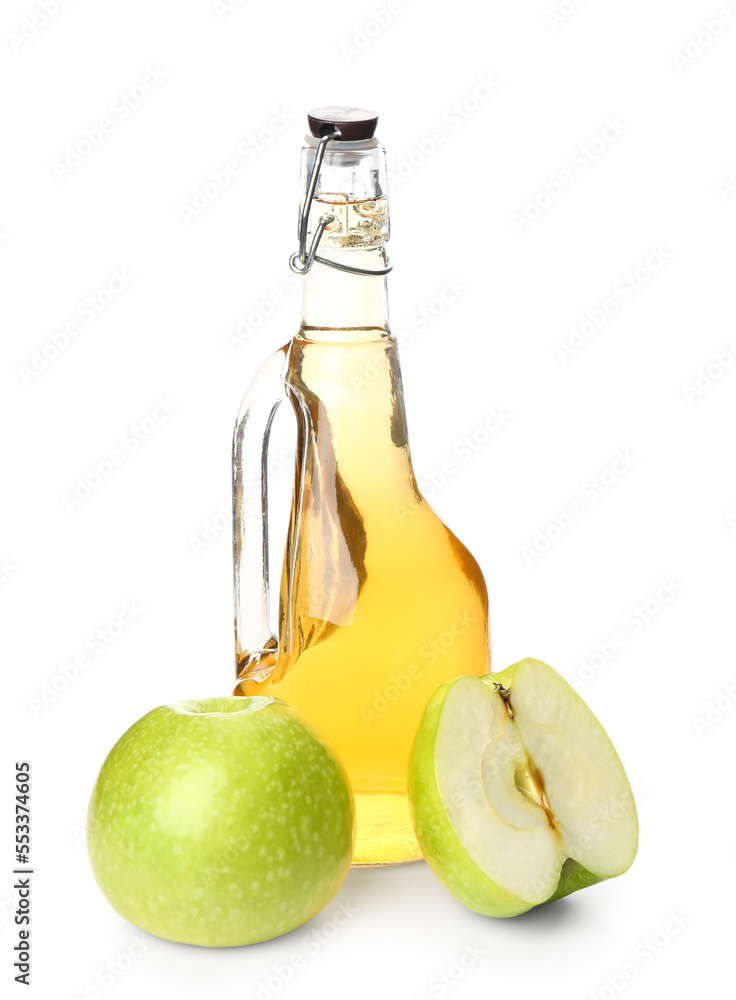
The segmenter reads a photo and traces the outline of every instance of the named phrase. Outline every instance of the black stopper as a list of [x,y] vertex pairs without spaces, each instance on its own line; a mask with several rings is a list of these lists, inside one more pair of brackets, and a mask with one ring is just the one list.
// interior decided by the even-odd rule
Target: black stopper
[[311,111],[308,115],[309,128],[313,136],[320,138],[332,132],[336,126],[340,131],[339,141],[358,141],[372,138],[375,133],[378,119],[378,115],[374,112],[366,109],[343,106],[328,106]]

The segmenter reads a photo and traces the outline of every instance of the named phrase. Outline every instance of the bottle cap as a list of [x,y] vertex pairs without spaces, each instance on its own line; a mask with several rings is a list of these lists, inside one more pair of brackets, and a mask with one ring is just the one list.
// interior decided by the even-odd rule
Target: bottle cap
[[336,137],[336,141],[360,141],[369,139],[374,136],[379,116],[374,112],[366,109],[343,106],[328,106],[311,111],[308,115],[309,127],[312,135],[319,138],[331,132],[335,126],[340,129],[340,136]]

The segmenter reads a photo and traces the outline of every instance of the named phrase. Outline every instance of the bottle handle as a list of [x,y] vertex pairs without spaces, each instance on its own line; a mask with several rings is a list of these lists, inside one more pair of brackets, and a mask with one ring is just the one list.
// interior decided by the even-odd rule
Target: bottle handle
[[259,680],[268,675],[276,663],[279,644],[269,622],[270,597],[267,492],[267,454],[273,420],[279,406],[286,397],[283,375],[288,349],[287,345],[276,352],[259,370],[248,388],[237,417],[233,439],[233,554],[236,667],[239,677],[247,671],[249,679]]

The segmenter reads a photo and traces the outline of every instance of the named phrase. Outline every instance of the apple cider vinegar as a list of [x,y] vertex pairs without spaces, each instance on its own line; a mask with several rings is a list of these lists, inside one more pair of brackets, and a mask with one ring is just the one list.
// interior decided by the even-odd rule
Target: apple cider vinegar
[[[321,165],[311,204],[305,197],[307,233],[320,231],[319,256],[306,269],[301,255],[295,269],[305,271],[303,317],[299,334],[264,366],[244,400],[236,429],[234,450],[237,695],[273,695],[292,703],[332,745],[347,768],[355,794],[357,815],[355,864],[382,864],[411,860],[422,856],[412,830],[407,794],[407,771],[410,749],[426,704],[441,684],[462,674],[481,674],[490,669],[487,596],[483,575],[470,553],[438,518],[419,491],[411,463],[396,341],[389,332],[386,299],[388,216],[382,153],[371,133],[365,138],[307,139],[305,187]],[[267,532],[264,523],[266,501],[263,453],[275,407],[288,396],[297,418],[298,436],[293,504],[281,579],[277,635],[268,628]],[[344,136],[353,126],[329,109]]]

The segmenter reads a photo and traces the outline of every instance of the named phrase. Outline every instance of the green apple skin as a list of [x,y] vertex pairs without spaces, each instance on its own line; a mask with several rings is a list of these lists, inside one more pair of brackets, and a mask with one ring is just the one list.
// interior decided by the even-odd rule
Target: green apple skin
[[355,823],[353,798],[346,773],[337,758],[289,705],[273,697],[226,697],[179,703],[154,709],[133,725],[120,739],[104,762],[93,791],[88,814],[88,847],[93,872],[106,898],[123,917],[149,933],[177,942],[216,947],[251,944],[282,935],[302,925],[324,907],[339,889],[351,865]]
[[[439,688],[428,704],[418,730],[410,757],[408,785],[411,812],[417,838],[426,861],[437,877],[458,900],[475,912],[493,917],[513,917],[528,911],[537,905],[510,894],[490,879],[472,860],[448,819],[438,787],[435,770],[435,745],[444,702],[455,680]],[[601,876],[589,871],[569,857],[562,866],[556,891],[544,902],[550,902],[605,880],[608,876]],[[507,688],[523,660],[502,671],[483,675],[478,680],[491,687],[498,683]]]

